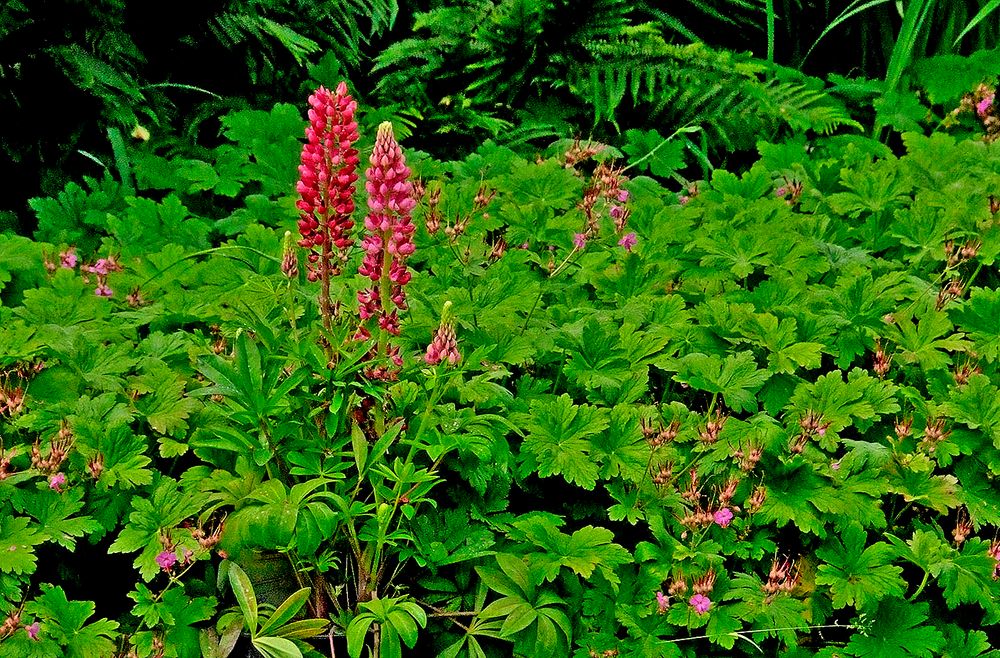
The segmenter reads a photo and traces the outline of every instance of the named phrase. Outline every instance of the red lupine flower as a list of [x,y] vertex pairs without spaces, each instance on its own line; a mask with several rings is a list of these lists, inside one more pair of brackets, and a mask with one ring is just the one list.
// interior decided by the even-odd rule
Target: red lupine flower
[[373,285],[358,293],[359,311],[362,321],[375,317],[380,328],[393,336],[399,333],[398,311],[407,309],[404,287],[412,278],[405,261],[415,250],[412,238],[415,228],[410,216],[415,204],[412,184],[408,179],[410,172],[401,149],[393,134],[391,122],[384,122],[379,127],[367,174],[366,189],[368,193],[369,212],[365,220],[366,234],[361,245],[366,253],[358,272],[372,281]]
[[[354,118],[357,104],[348,93],[346,84],[342,81],[333,92],[321,86],[309,98],[309,125],[306,130],[307,143],[303,146],[299,168],[300,178],[296,187],[300,197],[296,205],[300,212],[298,225],[300,236],[299,245],[308,250],[322,247],[326,256],[319,266],[320,270],[336,270],[336,264],[330,262],[330,253],[335,249],[342,254],[352,243],[349,233],[353,227],[354,197],[358,151],[352,147],[359,137],[357,123]],[[320,260],[314,253],[310,258],[309,280],[318,280],[322,275],[313,264]]]

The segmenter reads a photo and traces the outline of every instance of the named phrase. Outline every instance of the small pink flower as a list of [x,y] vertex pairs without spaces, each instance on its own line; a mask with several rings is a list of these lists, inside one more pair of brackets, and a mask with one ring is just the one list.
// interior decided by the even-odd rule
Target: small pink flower
[[627,251],[631,251],[633,247],[637,244],[637,235],[633,232],[629,232],[631,233],[626,234],[619,240],[618,245],[624,247]]
[[622,206],[616,205],[611,205],[609,212],[610,217],[617,220],[621,219],[625,215],[625,210]]
[[585,234],[581,233],[575,233],[572,241],[575,248],[581,250],[585,248],[586,244],[586,238]]
[[669,597],[663,594],[662,591],[656,591],[656,599],[658,611],[659,614],[664,614],[669,607]]
[[711,606],[711,602],[709,598],[701,594],[696,594],[689,599],[689,603],[694,610],[699,614],[704,614],[708,612]]
[[624,189],[618,191],[617,200],[622,203],[626,203],[630,197],[630,193]]
[[993,103],[995,96],[994,94],[990,94],[990,95],[982,99],[976,106],[977,115],[981,118],[985,117]]
[[787,188],[784,186],[780,186],[782,187],[778,187],[775,191],[775,196],[781,198],[786,196],[788,192]]
[[156,563],[165,571],[170,571],[177,562],[176,554],[172,551],[162,551],[155,558]]
[[831,469],[836,471],[840,470],[841,466],[841,462],[839,460],[834,462],[831,465]]
[[31,640],[38,641],[38,635],[40,631],[40,625],[38,621],[24,627],[26,632],[28,636]]
[[65,269],[74,269],[78,263],[78,258],[75,252],[75,247],[70,247],[65,251],[60,253],[60,266]]
[[714,513],[713,518],[715,523],[725,529],[731,522],[734,516],[732,512],[727,506]]
[[63,492],[62,486],[64,486],[66,482],[66,475],[60,472],[52,475],[49,479],[49,488],[59,493]]
[[113,294],[113,290],[105,284],[101,283],[95,289],[95,295],[101,297],[105,297],[110,298]]
[[690,196],[686,195],[683,195],[679,196],[678,201],[680,205],[686,205],[690,200]]

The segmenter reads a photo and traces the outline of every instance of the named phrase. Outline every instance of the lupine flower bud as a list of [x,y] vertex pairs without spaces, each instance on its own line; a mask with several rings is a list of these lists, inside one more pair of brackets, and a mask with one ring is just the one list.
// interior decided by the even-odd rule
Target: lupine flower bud
[[[353,243],[349,235],[353,221],[355,183],[358,177],[355,170],[359,161],[358,151],[352,147],[359,137],[357,123],[354,118],[357,104],[348,93],[345,82],[341,82],[333,93],[321,85],[309,99],[309,125],[306,130],[307,143],[303,146],[299,170],[300,176],[296,189],[300,198],[296,205],[300,212],[298,226],[301,237],[299,245],[309,251],[327,244],[327,249],[343,252]],[[335,269],[336,265],[330,262],[322,262],[318,267]],[[316,280],[321,276],[314,276],[309,280]]]
[[442,319],[432,341],[428,346],[425,356],[425,362],[430,365],[436,365],[446,360],[450,365],[455,365],[461,359],[461,355],[457,348],[457,340],[453,323],[448,316],[452,303],[446,300],[442,315]]
[[290,279],[296,279],[298,276],[298,260],[297,255],[292,247],[292,235],[290,231],[286,231],[284,236],[282,253],[281,270],[284,275]]

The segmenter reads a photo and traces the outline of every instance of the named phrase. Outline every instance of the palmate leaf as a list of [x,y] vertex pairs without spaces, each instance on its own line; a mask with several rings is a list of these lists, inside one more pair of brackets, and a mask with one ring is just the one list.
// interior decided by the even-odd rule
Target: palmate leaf
[[558,398],[532,401],[530,408],[530,415],[524,423],[528,433],[522,446],[522,472],[526,474],[537,468],[538,475],[542,477],[561,475],[569,482],[590,490],[595,487],[599,471],[598,466],[590,457],[591,444],[586,438],[603,431],[608,427],[608,413],[607,409],[585,405],[576,406],[568,395],[564,394]]
[[847,652],[858,658],[933,658],[944,644],[944,637],[934,626],[922,624],[927,620],[929,606],[925,603],[911,603],[895,598],[886,598],[879,604],[874,616],[875,620],[870,629],[865,633],[855,632],[846,648]]
[[762,580],[755,574],[735,574],[731,583],[725,599],[735,601],[729,606],[734,616],[752,623],[755,628],[772,629],[760,634],[762,636],[779,636],[787,643],[794,644],[798,627],[805,625],[806,607],[804,602],[787,594],[781,594],[771,597],[765,592]]
[[946,367],[952,363],[950,352],[966,351],[973,346],[964,339],[964,334],[954,332],[953,325],[946,314],[939,312],[925,312],[916,323],[904,319],[890,326],[886,330],[891,340],[900,346],[902,361],[919,364],[925,371]]
[[798,341],[797,322],[794,318],[784,318],[780,320],[770,313],[752,313],[737,327],[737,331],[748,340],[767,349],[769,369],[773,372],[792,374],[799,368],[817,368],[821,361],[823,345],[819,343]]
[[822,313],[838,325],[836,345],[838,367],[847,368],[857,356],[863,354],[871,344],[870,332],[877,334],[885,328],[883,317],[896,309],[896,302],[903,297],[904,273],[891,272],[874,279],[868,270],[853,276],[843,276],[838,279],[832,297],[824,297],[830,307]]
[[826,487],[824,481],[807,465],[800,464],[796,466],[786,468],[785,472],[779,471],[769,484],[767,496],[763,505],[758,513],[757,518],[764,523],[773,522],[780,528],[791,522],[803,532],[815,534],[819,537],[826,537],[826,532],[823,521],[818,516],[816,507],[809,502]]
[[614,533],[607,529],[588,525],[570,534],[563,533],[542,517],[530,517],[514,524],[520,530],[525,533],[526,540],[543,550],[529,553],[526,557],[532,567],[537,567],[548,582],[554,581],[564,566],[585,579],[590,579],[596,568],[611,583],[616,584],[620,582],[615,573],[617,567],[632,562],[632,557],[626,549],[613,542]]
[[825,562],[817,568],[816,584],[829,585],[834,608],[842,608],[848,605],[863,608],[888,596],[903,596],[905,583],[901,578],[902,568],[891,564],[897,552],[887,543],[881,542],[865,547],[868,535],[858,524],[850,524],[839,537],[829,537],[824,547],[816,551],[816,556]]
[[944,627],[947,641],[942,654],[943,658],[995,658],[1000,652],[992,648],[988,636],[984,631],[976,630],[966,632],[961,627],[950,624]]
[[974,341],[976,353],[985,360],[992,362],[1000,358],[1000,330],[997,326],[997,318],[1000,318],[1000,289],[974,288],[971,293],[968,301],[958,310],[952,312],[952,316],[962,330],[968,333],[969,337]]
[[973,429],[979,429],[991,439],[995,446],[1000,446],[1000,390],[992,384],[989,377],[981,374],[971,375],[966,385],[953,389],[949,400],[942,405],[943,413]]
[[161,362],[151,362],[144,368],[145,372],[130,382],[135,390],[141,394],[135,401],[135,407],[144,416],[151,427],[160,434],[171,435],[185,431],[188,426],[186,421],[189,415],[203,406],[199,401],[186,395],[184,379],[176,375],[171,369]]
[[795,389],[788,408],[802,416],[811,411],[820,417],[822,423],[830,423],[825,433],[820,439],[820,445],[826,449],[835,447],[839,432],[852,425],[867,428],[873,420],[881,416],[899,411],[899,406],[895,399],[897,389],[892,383],[875,379],[857,367],[848,374],[846,382],[839,370],[819,376],[814,383],[803,382]]
[[0,573],[29,574],[34,572],[37,560],[34,547],[45,541],[46,537],[36,528],[29,526],[29,520],[24,517],[7,516],[0,519]]
[[908,469],[902,469],[890,476],[887,489],[891,492],[900,494],[908,502],[915,502],[935,510],[941,514],[947,514],[949,509],[957,507],[960,503],[958,496],[960,489],[957,479],[951,475],[929,475],[925,472]]
[[673,379],[699,390],[722,395],[727,405],[735,411],[756,411],[757,405],[754,395],[771,375],[766,371],[758,370],[756,362],[751,352],[740,352],[724,357],[696,353],[688,354],[677,361],[679,368]]
[[14,505],[18,512],[28,514],[36,519],[45,537],[70,551],[75,549],[76,539],[101,530],[101,525],[88,516],[73,516],[83,509],[83,499],[84,493],[82,487],[74,487],[60,494],[48,488],[31,491],[21,491],[14,501]]
[[632,377],[632,364],[626,357],[625,351],[621,348],[618,331],[607,323],[603,323],[593,317],[586,322],[576,340],[567,341],[571,353],[563,371],[568,378],[585,388],[620,386],[624,382]]
[[62,588],[42,584],[42,594],[24,607],[26,612],[42,620],[41,625],[46,635],[65,649],[60,655],[66,658],[104,658],[114,653],[115,647],[114,641],[118,636],[118,623],[103,618],[88,624],[87,620],[95,613],[95,604],[88,601],[69,601]]

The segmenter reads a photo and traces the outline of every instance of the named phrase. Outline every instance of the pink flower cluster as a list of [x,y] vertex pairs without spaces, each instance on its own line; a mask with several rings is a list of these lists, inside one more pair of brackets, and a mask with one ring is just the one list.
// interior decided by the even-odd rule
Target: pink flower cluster
[[[415,228],[410,214],[416,204],[413,192],[413,184],[408,180],[410,172],[401,149],[393,134],[391,122],[384,122],[379,127],[367,174],[366,189],[368,193],[369,212],[365,219],[366,234],[361,243],[365,255],[358,272],[372,281],[373,285],[358,293],[359,311],[362,321],[374,318],[381,329],[392,335],[399,335],[398,311],[408,308],[403,287],[411,280],[411,274],[406,267],[406,260],[414,251],[413,235]],[[397,365],[402,365],[397,351],[389,355]],[[359,331],[359,338],[367,338],[370,334],[363,326]]]
[[[300,198],[296,205],[300,212],[298,227],[301,238],[298,245],[310,251],[308,277],[312,282],[321,278],[321,270],[314,265],[321,259],[314,249],[321,248],[328,256],[334,247],[345,258],[344,251],[353,244],[349,234],[353,227],[354,195],[357,177],[358,151],[352,147],[359,137],[358,125],[354,118],[357,104],[349,94],[345,83],[341,82],[334,93],[321,86],[309,98],[309,125],[306,130],[307,143],[303,147],[299,169],[300,177],[296,187]],[[326,258],[320,267],[336,270],[337,266]]]
[[158,566],[165,571],[170,571],[178,561],[174,551],[164,550],[159,553],[156,557],[155,560]]
[[[87,280],[86,274],[95,274],[97,281],[97,285],[95,289],[95,295],[102,297],[112,297],[113,291],[107,284],[107,278],[110,273],[121,271],[123,269],[113,256],[105,258],[100,258],[92,265],[82,265],[81,270],[85,276],[85,280]],[[75,261],[75,254],[73,258]]]

